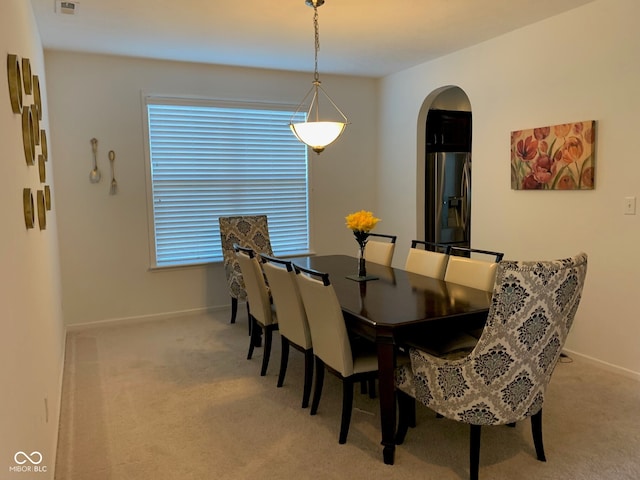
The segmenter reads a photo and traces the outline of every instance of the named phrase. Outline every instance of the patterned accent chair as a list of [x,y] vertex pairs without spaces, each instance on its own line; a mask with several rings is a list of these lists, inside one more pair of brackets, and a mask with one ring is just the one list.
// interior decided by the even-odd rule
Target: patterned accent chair
[[414,348],[410,349],[411,366],[400,366],[396,371],[399,412],[397,443],[402,443],[415,413],[415,399],[444,417],[470,424],[471,430],[470,463],[470,479],[478,479],[480,444],[480,430],[483,425],[509,425],[530,417],[534,444],[538,460],[545,461],[542,437],[542,410],[545,392],[579,306],[587,269],[587,254],[581,253],[574,257],[560,260],[533,262],[503,261],[499,263],[487,323],[478,343],[470,353],[451,358],[433,356]]
[[224,268],[232,303],[232,310],[230,323],[235,323],[237,312],[238,300],[246,300],[245,285],[233,246],[235,244],[251,249],[258,254],[262,253],[272,256],[273,254],[269,236],[267,215],[255,215],[253,216],[241,216],[219,217],[219,223],[221,239],[221,244],[224,262]]

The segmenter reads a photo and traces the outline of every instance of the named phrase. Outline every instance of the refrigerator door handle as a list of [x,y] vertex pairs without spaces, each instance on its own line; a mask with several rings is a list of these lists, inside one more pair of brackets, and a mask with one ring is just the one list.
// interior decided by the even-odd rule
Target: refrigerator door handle
[[463,166],[462,185],[462,195],[463,199],[462,204],[462,215],[463,223],[462,227],[466,238],[469,234],[468,229],[469,225],[470,205],[470,161],[468,155]]
[[439,242],[442,232],[442,220],[443,210],[448,209],[447,201],[443,197],[445,181],[445,176],[446,158],[441,153],[437,153],[434,159],[435,169],[433,181],[433,185],[436,196],[436,209],[434,222],[435,232],[435,237]]

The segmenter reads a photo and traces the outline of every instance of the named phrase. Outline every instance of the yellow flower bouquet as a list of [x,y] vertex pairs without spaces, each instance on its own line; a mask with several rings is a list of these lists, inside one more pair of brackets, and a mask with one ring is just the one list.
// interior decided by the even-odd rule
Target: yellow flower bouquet
[[364,248],[368,239],[369,233],[381,219],[375,217],[370,211],[362,210],[346,216],[346,226],[353,231],[357,241],[361,248]]
[[364,255],[365,248],[370,232],[381,219],[375,217],[370,211],[361,210],[350,214],[345,217],[346,221],[346,226],[353,231],[356,240],[360,248],[359,253],[359,270],[358,277],[365,278],[366,274]]

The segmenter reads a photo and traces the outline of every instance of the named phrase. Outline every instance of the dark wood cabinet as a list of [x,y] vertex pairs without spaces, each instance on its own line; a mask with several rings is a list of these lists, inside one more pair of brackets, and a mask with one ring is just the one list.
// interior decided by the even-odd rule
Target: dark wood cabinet
[[462,111],[440,110],[429,110],[426,125],[426,134],[427,152],[471,152],[471,112]]

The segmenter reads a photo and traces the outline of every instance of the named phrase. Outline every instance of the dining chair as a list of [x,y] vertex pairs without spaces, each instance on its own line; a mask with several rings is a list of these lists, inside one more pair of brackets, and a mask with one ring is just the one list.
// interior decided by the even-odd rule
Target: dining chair
[[[412,240],[405,266],[406,271],[442,280],[444,278],[449,258],[449,246],[436,243],[417,240]],[[417,248],[421,246],[424,248]]]
[[328,274],[294,265],[296,276],[309,324],[315,360],[315,384],[310,414],[315,415],[318,409],[323,387],[325,369],[337,376],[342,381],[343,387],[341,424],[339,438],[340,445],[346,443],[351,419],[353,400],[354,383],[363,381],[374,382],[378,374],[378,365],[377,356],[373,343],[368,350],[365,342],[352,343],[348,335],[341,307]]
[[281,359],[277,387],[282,387],[285,379],[288,364],[289,352],[289,347],[292,346],[303,353],[305,360],[302,408],[308,407],[312,383],[314,361],[311,336],[306,314],[297,283],[295,271],[292,262],[260,254],[259,257],[262,263],[262,267],[267,279],[273,302],[277,311],[278,325],[281,341]]
[[264,331],[264,347],[261,371],[260,375],[265,377],[267,370],[271,351],[273,331],[278,329],[278,318],[268,290],[263,272],[254,251],[250,249],[234,244],[234,251],[244,279],[248,305],[248,313],[251,324],[250,342],[247,359],[251,359],[254,349],[260,342],[260,332]]
[[[497,266],[504,256],[504,253],[472,248],[455,247],[451,247],[449,251],[450,254],[444,277],[445,281],[463,285],[474,288],[486,291],[492,291],[494,284]],[[478,257],[485,257],[488,256],[494,261],[488,261]],[[477,255],[473,258],[469,257],[473,254]]]
[[546,461],[543,445],[542,428],[542,410],[546,390],[579,306],[587,269],[587,254],[579,253],[575,257],[552,261],[502,261],[498,266],[486,326],[475,348],[460,358],[436,357],[415,348],[410,349],[411,364],[397,367],[395,374],[399,411],[399,419],[396,442],[401,444],[413,419],[416,400],[444,417],[470,425],[470,480],[477,480],[479,469],[480,439],[481,427],[487,425],[511,425],[527,418],[531,419],[533,441],[538,461]]
[[[461,247],[451,247],[449,260],[445,274],[444,280],[450,283],[466,286],[489,292],[493,290],[496,276],[497,266],[504,256],[504,253],[480,249]],[[467,331],[466,333],[476,339],[479,339],[483,331],[483,327],[476,327]]]
[[267,215],[247,215],[245,216],[233,216],[219,217],[219,225],[225,275],[232,304],[231,318],[230,323],[235,323],[237,313],[238,301],[246,300],[246,291],[242,273],[238,264],[233,246],[235,244],[251,249],[255,252],[273,255],[269,234]]
[[[366,244],[365,253],[365,260],[375,263],[387,266],[391,266],[397,238],[397,236],[384,234],[369,233],[370,238]],[[372,241],[371,237],[375,238]],[[382,239],[380,240],[374,240],[376,239]]]

